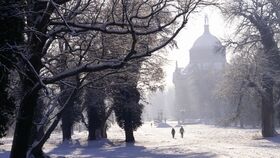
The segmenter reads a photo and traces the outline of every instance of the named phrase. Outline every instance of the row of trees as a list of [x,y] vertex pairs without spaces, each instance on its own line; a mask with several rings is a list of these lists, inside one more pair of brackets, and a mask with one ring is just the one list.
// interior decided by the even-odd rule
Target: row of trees
[[235,35],[228,42],[228,47],[235,53],[227,72],[223,86],[222,94],[231,102],[236,106],[237,117],[239,116],[244,109],[249,109],[252,111],[248,113],[258,115],[257,111],[253,111],[256,107],[260,106],[260,117],[262,128],[262,135],[265,137],[275,136],[277,134],[275,130],[275,119],[276,107],[279,107],[279,83],[280,57],[278,45],[279,41],[279,24],[280,16],[279,11],[280,3],[276,0],[235,0],[224,4],[223,13],[232,23],[237,24]]
[[[67,0],[52,0],[42,1],[20,0],[0,0],[0,23],[5,25],[0,26],[0,69],[1,76],[0,85],[1,105],[1,137],[5,134],[6,127],[12,116],[16,114],[16,122],[10,158],[20,158],[32,156],[37,157],[43,157],[42,147],[61,119],[64,140],[71,139],[71,131],[74,121],[81,119],[88,123],[89,139],[95,139],[97,131],[105,128],[105,122],[111,112],[114,111],[119,125],[126,131],[126,141],[134,141],[133,132],[141,123],[140,119],[143,105],[139,104],[140,96],[139,90],[144,90],[148,89],[155,90],[161,83],[154,85],[148,84],[162,77],[162,71],[158,66],[160,60],[156,58],[148,59],[153,53],[158,52],[168,44],[174,45],[174,38],[186,24],[190,15],[201,6],[214,4],[211,0],[192,0],[188,1],[174,0],[79,0],[75,1]],[[107,99],[112,104],[103,104]],[[85,109],[88,117],[83,115]],[[15,112],[15,104],[18,108]]]

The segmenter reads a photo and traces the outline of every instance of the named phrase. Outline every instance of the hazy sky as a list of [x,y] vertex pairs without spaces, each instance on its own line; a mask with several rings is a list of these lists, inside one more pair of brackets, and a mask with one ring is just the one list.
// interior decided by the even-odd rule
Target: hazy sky
[[166,82],[168,87],[165,88],[171,87],[173,86],[172,79],[172,74],[175,68],[175,62],[177,59],[178,63],[179,68],[180,67],[184,67],[188,64],[189,60],[189,51],[196,39],[203,34],[204,28],[204,18],[206,14],[208,15],[210,32],[220,40],[222,41],[224,39],[228,36],[226,33],[225,28],[227,28],[226,23],[223,17],[218,9],[214,8],[206,8],[202,10],[202,11],[191,16],[187,25],[186,26],[180,33],[176,38],[177,43],[179,48],[177,49],[170,50],[168,59],[170,60],[169,64],[165,67],[166,73]]
[[172,82],[173,73],[175,69],[175,64],[178,60],[178,67],[184,67],[188,64],[189,60],[189,51],[196,39],[202,35],[204,31],[204,18],[207,13],[209,21],[209,25],[210,33],[217,37],[221,41],[227,37],[228,30],[229,30],[223,17],[217,8],[206,8],[200,12],[192,15],[187,25],[179,34],[176,38],[177,43],[179,48],[177,49],[169,50],[169,54],[168,59],[171,61],[165,66],[166,76],[166,82],[167,86],[165,88],[165,93],[158,92],[150,97],[150,101],[153,106],[149,107],[147,110],[149,115],[153,117],[157,117],[158,110],[157,108],[162,110],[165,116],[168,116],[168,112],[171,112],[170,108],[174,103],[174,86]]

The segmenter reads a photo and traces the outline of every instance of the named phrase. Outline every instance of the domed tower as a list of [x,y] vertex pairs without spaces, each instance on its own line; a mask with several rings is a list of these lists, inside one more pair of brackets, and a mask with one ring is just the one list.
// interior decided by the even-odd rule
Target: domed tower
[[218,38],[211,34],[209,30],[209,21],[207,16],[205,16],[204,32],[194,43],[191,49],[190,50],[190,65],[194,64],[198,64],[201,67],[205,67],[214,66],[217,68],[221,68],[225,65],[226,61],[225,53],[221,43],[218,39]]
[[188,65],[184,68],[179,68],[176,62],[176,68],[173,75],[173,82],[175,86],[175,105],[179,113],[184,116],[184,119],[188,118],[203,119],[207,120],[212,119],[218,118],[220,114],[219,110],[222,109],[218,100],[214,98],[215,94],[214,93],[215,89],[222,78],[224,69],[226,62],[225,50],[223,48],[221,43],[218,38],[211,34],[209,30],[209,23],[208,18],[209,17],[205,16],[204,32],[194,43],[189,53],[190,57],[190,61]]

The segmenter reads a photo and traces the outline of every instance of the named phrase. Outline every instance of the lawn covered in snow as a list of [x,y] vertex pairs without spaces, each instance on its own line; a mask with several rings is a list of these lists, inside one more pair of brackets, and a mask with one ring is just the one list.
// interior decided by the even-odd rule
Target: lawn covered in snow
[[[145,124],[135,132],[135,136],[136,142],[133,144],[128,144],[124,142],[124,132],[115,125],[108,130],[108,139],[87,142],[87,132],[74,132],[73,141],[68,143],[61,143],[61,133],[53,133],[43,150],[55,158],[60,158],[64,157],[69,158],[89,158],[93,157],[102,158],[177,158],[192,157],[202,158],[231,157],[244,158],[248,157],[255,158],[280,158],[280,136],[266,139],[261,138],[260,129],[219,128],[221,127],[198,124],[184,126],[185,130],[185,137],[180,139],[179,131],[179,127],[175,127],[176,132],[175,139],[172,138],[171,133],[171,126],[176,126],[170,122],[169,125],[151,126],[150,122]],[[6,145],[0,145],[0,158],[4,158],[9,156],[9,151],[11,146],[12,140],[11,138],[5,138],[1,140]]]

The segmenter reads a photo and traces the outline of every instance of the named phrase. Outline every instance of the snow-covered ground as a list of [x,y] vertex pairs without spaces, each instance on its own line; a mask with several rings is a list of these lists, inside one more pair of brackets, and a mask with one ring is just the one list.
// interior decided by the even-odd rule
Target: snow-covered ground
[[[176,133],[175,140],[171,136],[171,127],[165,126],[155,127],[157,126],[151,126],[150,123],[146,123],[134,133],[136,141],[134,144],[128,144],[124,142],[124,132],[116,126],[111,127],[108,133],[108,138],[109,139],[89,142],[86,140],[87,136],[87,132],[75,132],[72,143],[61,143],[61,134],[54,133],[51,138],[45,146],[44,151],[55,158],[60,158],[64,157],[71,158],[89,158],[93,157],[102,158],[182,158],[186,157],[194,158],[229,157],[244,158],[248,157],[255,158],[280,158],[280,136],[272,138],[266,139],[261,138],[260,129],[254,129],[222,128],[211,126],[198,124],[194,125],[188,125],[184,126],[185,130],[185,137],[180,139],[179,132],[179,127],[175,127]],[[11,138],[5,138],[1,140],[6,145],[0,145],[0,158],[8,157],[11,144]],[[172,126],[175,126],[175,123],[168,123]]]

